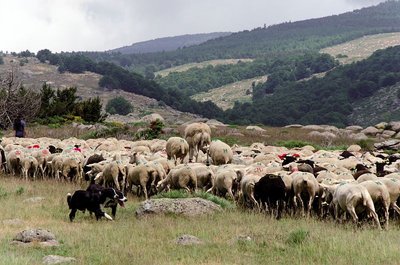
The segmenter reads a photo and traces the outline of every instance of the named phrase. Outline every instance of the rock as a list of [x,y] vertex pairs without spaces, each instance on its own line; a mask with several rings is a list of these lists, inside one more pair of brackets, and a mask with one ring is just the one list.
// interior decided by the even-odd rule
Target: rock
[[226,135],[229,136],[240,137],[244,137],[244,134],[243,134],[239,132],[230,132]]
[[374,146],[377,149],[385,149],[398,150],[399,148],[400,140],[396,139],[392,139],[392,140],[385,141],[380,143],[375,143]]
[[390,138],[396,134],[396,132],[391,130],[384,130],[382,133],[382,137],[386,138]]
[[337,137],[335,134],[327,131],[321,133],[321,137],[329,139],[333,139]]
[[307,146],[304,146],[300,149],[302,150],[311,151],[315,151],[315,148],[314,147],[310,145],[305,145]]
[[209,126],[225,127],[229,126],[219,121],[214,119],[211,119],[207,121],[206,124],[210,125]]
[[360,133],[352,134],[348,136],[350,138],[358,141],[361,140],[365,140],[369,138],[363,133],[361,131]]
[[324,127],[323,127],[319,125],[308,125],[301,127],[304,129],[317,131],[320,130],[324,130]]
[[248,242],[252,241],[252,238],[250,236],[246,235],[240,235],[236,237],[236,241],[241,242]]
[[266,131],[266,130],[258,126],[247,126],[246,129],[247,130],[261,131],[262,132]]
[[363,130],[363,127],[355,125],[351,126],[348,126],[345,128],[346,130],[355,131],[357,132]]
[[3,225],[19,226],[24,224],[24,223],[21,219],[15,218],[17,219],[7,219],[2,221]]
[[399,132],[400,132],[400,121],[393,121],[389,123],[389,125],[392,131]]
[[380,130],[372,126],[370,126],[361,131],[361,133],[365,133],[363,134],[371,136],[377,136],[375,135],[382,131],[383,130]]
[[300,124],[290,124],[292,125],[287,125],[283,127],[285,128],[301,128],[304,126]]
[[325,125],[327,126],[320,126],[323,127],[325,131],[331,132],[335,132],[335,133],[339,132],[339,129],[337,127],[333,126]]
[[348,147],[347,150],[349,152],[360,152],[362,148],[358,145],[352,145]]
[[388,128],[389,124],[386,122],[383,122],[376,124],[374,127],[378,129],[383,129],[383,130],[387,128]]
[[194,236],[190,235],[183,234],[185,235],[182,235],[176,239],[176,244],[181,245],[190,245],[203,244],[203,241],[202,241],[198,238]]
[[47,230],[41,229],[27,229],[17,234],[13,239],[12,244],[15,244],[23,246],[31,246],[35,244],[38,244],[42,246],[59,246],[58,242],[55,238],[54,234]]
[[219,205],[207,200],[199,198],[194,198],[174,199],[165,198],[161,199],[152,199],[142,202],[138,207],[136,211],[136,216],[139,218],[145,216],[151,215],[166,214],[174,214],[188,216],[194,216],[213,213],[214,212],[221,211],[222,209]]
[[311,137],[325,138],[328,139],[332,139],[337,137],[336,135],[330,132],[324,131],[326,132],[312,131],[307,134]]
[[42,201],[46,199],[43,197],[33,197],[31,198],[26,199],[22,202],[33,203],[37,203]]
[[154,113],[147,115],[141,118],[141,121],[144,122],[148,123],[155,122],[157,120],[161,120],[159,121],[164,122],[164,118],[159,114],[157,113]]
[[398,133],[394,136],[394,138],[399,139],[400,139],[400,132]]
[[43,258],[42,263],[45,264],[49,265],[54,264],[68,263],[76,261],[76,259],[72,257],[66,257],[55,255],[48,255]]

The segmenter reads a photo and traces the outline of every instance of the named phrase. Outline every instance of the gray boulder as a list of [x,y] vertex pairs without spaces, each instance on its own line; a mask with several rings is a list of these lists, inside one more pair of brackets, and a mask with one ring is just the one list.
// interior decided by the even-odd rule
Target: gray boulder
[[190,235],[187,235],[185,234],[180,236],[176,239],[176,243],[179,245],[192,245],[203,244],[203,241],[202,241],[198,238],[194,236]]
[[372,126],[370,126],[361,131],[363,133],[366,135],[371,136],[375,136],[383,130],[381,130],[376,128]]
[[14,237],[12,242],[13,244],[24,245],[29,246],[34,244],[37,243],[42,246],[58,246],[59,244],[54,235],[54,234],[47,230],[41,229],[28,229],[19,233]]
[[163,198],[161,199],[152,199],[142,202],[139,206],[136,211],[136,216],[139,218],[144,216],[166,214],[173,214],[187,216],[195,216],[199,215],[208,214],[221,211],[222,209],[219,205],[207,200],[199,198],[193,198],[175,199]]
[[42,263],[48,265],[57,264],[68,263],[76,261],[76,259],[72,257],[66,257],[55,255],[48,255],[43,258]]
[[344,129],[352,131],[358,131],[356,132],[363,130],[363,127],[356,125],[351,125],[353,126],[348,126]]
[[389,127],[390,126],[392,131],[394,131],[399,132],[400,130],[400,121],[393,121],[389,123]]

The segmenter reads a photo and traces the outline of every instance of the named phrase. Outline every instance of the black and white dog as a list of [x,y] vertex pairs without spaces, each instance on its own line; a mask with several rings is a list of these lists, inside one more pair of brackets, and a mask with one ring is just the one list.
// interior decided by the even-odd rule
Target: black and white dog
[[121,192],[112,188],[105,188],[97,184],[92,184],[85,190],[76,190],[72,196],[70,193],[67,196],[67,200],[69,208],[71,211],[69,215],[71,223],[75,217],[77,210],[83,211],[87,210],[94,213],[97,221],[103,216],[110,220],[114,219],[106,213],[101,210],[101,205],[104,205],[105,208],[112,208],[112,215],[115,219],[116,209],[118,204],[122,207],[124,207],[124,203],[128,200]]

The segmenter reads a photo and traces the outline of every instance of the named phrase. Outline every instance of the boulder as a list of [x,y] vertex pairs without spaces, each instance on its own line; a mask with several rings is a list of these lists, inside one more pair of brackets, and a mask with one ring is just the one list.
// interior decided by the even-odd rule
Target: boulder
[[304,126],[300,124],[290,124],[292,125],[287,125],[283,127],[285,128],[301,128]]
[[370,126],[361,131],[361,133],[362,133],[366,134],[364,135],[375,136],[383,130],[381,130],[376,128],[372,126]]
[[399,132],[400,132],[400,121],[393,121],[389,123],[389,125],[392,131]]
[[389,130],[384,130],[381,135],[382,135],[382,137],[386,138],[390,138],[394,136],[396,133],[395,131]]
[[363,133],[361,132],[359,133],[349,135],[349,138],[355,140],[359,141],[360,140],[365,140],[369,138]]
[[43,197],[32,197],[24,200],[23,201],[23,202],[28,203],[38,203],[43,201],[44,200],[46,199]]
[[382,122],[377,124],[376,123],[375,128],[384,130],[384,129],[388,128],[389,124],[386,122]]
[[319,125],[308,125],[301,127],[304,129],[317,131],[318,130],[324,130],[324,127]]
[[211,119],[207,121],[206,124],[210,125],[209,126],[221,127],[225,127],[229,126],[219,121],[214,119]]
[[320,127],[323,127],[325,131],[332,132],[336,133],[340,131],[339,130],[337,127],[329,125],[324,125]]
[[247,130],[261,131],[262,132],[266,131],[266,130],[258,126],[247,126],[246,129]]
[[399,132],[393,137],[396,139],[400,139],[400,132]]
[[394,139],[390,140],[378,143],[375,143],[374,146],[377,149],[384,149],[399,150],[400,146],[400,139]]
[[139,218],[144,216],[164,214],[174,214],[188,216],[194,216],[213,213],[223,210],[220,206],[208,200],[197,198],[171,199],[167,198],[163,198],[161,199],[153,199],[142,202],[138,207],[136,211],[136,216]]
[[355,125],[351,125],[353,126],[348,126],[345,128],[346,130],[355,131],[357,132],[363,130],[363,127]]
[[35,244],[38,244],[42,246],[58,246],[59,244],[54,235],[54,234],[47,230],[41,229],[27,229],[17,234],[13,239],[12,243],[14,244],[26,246],[31,246]]
[[49,256],[45,256],[42,260],[42,263],[48,265],[57,264],[68,263],[76,261],[76,259],[72,257],[67,257],[55,255],[47,255]]
[[141,118],[141,121],[144,122],[148,123],[155,122],[157,120],[161,120],[159,121],[164,122],[164,118],[159,114],[157,113],[154,113],[147,115]]
[[352,145],[348,147],[347,150],[349,152],[360,152],[362,148],[358,145]]
[[185,234],[180,236],[176,239],[176,244],[181,245],[192,245],[203,244],[203,241],[202,241],[198,238],[194,236]]

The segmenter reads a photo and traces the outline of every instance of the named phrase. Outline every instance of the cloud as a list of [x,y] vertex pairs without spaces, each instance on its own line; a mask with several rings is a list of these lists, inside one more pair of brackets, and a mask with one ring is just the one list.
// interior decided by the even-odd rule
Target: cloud
[[41,49],[47,48],[55,52],[63,51],[106,50],[131,44],[136,42],[163,37],[194,33],[203,33],[221,31],[230,31],[234,32],[288,21],[293,21],[324,16],[341,13],[380,2],[375,0],[283,0],[279,1],[271,0],[206,0],[198,1],[176,0],[65,0],[0,0],[2,11],[0,18],[0,29],[2,33],[0,44],[0,50],[7,51],[19,51],[28,49],[35,52]]

